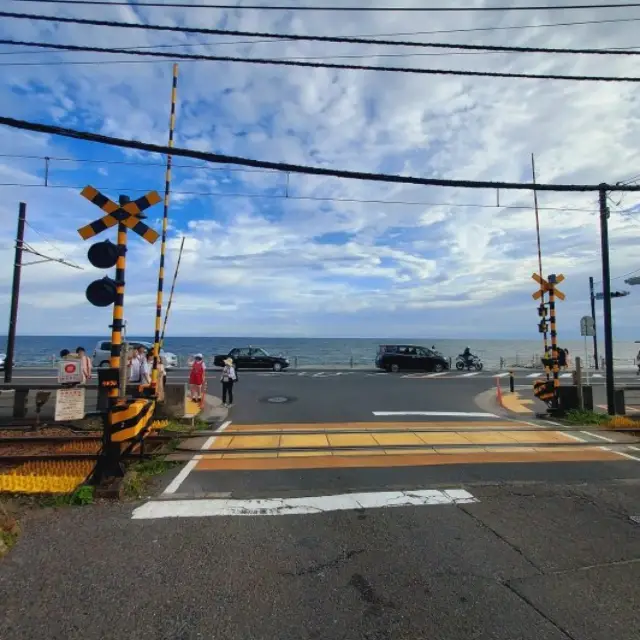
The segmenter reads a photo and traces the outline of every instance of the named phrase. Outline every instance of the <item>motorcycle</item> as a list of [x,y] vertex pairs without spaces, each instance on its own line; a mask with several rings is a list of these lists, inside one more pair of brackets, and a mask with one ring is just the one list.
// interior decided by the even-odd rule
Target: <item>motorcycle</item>
[[467,360],[462,355],[458,355],[456,361],[456,368],[458,371],[475,369],[477,371],[481,371],[483,368],[483,364],[478,356],[472,356]]

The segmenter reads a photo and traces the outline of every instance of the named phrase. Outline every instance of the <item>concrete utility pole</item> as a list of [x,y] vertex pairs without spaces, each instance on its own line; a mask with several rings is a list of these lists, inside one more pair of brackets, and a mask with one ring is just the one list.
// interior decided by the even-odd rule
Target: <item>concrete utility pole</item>
[[606,184],[601,184],[599,192],[601,242],[603,299],[604,336],[605,348],[605,364],[607,407],[608,415],[615,415],[615,389],[613,359],[613,351],[611,295],[609,249],[608,228],[609,209],[608,211]]
[[[20,202],[13,269],[13,277],[6,353],[4,379],[5,383],[11,383],[15,356],[15,344],[17,329],[21,276],[22,267],[47,262],[57,262],[66,266],[79,269],[83,268],[66,260],[47,256],[33,249],[24,240],[26,221],[26,203]],[[41,259],[23,264],[23,253],[29,253]]]

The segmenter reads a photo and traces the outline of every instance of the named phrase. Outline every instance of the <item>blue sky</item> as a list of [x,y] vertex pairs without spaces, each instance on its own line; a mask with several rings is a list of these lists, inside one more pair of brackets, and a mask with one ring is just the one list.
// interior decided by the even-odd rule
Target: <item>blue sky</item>
[[[501,192],[485,191],[378,184],[211,165],[177,157],[173,177],[167,273],[172,274],[182,236],[186,246],[168,330],[176,335],[333,336],[538,338],[531,273],[538,270],[531,194]],[[180,62],[176,145],[260,159],[356,170],[484,180],[527,180],[530,174],[530,153],[535,153],[540,182],[617,182],[640,174],[640,107],[634,85],[430,76]],[[87,283],[103,275],[91,267],[76,229],[101,214],[78,194],[84,185],[92,184],[113,198],[164,189],[163,157],[0,127],[0,251],[0,322],[7,322],[15,218],[20,200],[28,204],[27,242],[38,250],[74,261],[83,271],[52,264],[27,267],[23,274],[19,332],[33,334],[105,334],[110,311],[91,307],[83,296]],[[416,32],[640,17],[640,9],[499,14],[448,14],[264,12],[22,4],[10,1],[10,8],[27,12],[176,25],[318,34],[361,35],[411,33],[414,40],[563,47],[636,47],[636,22],[429,35]],[[157,143],[166,143],[172,63],[96,54],[47,52],[0,46],[0,112],[5,115]],[[287,42],[234,43],[232,38],[122,30],[3,19],[0,38],[122,47],[162,45],[162,50],[247,56],[305,57],[374,56],[351,61],[368,64],[541,73],[637,75],[635,58],[494,54],[416,56],[416,49],[392,49],[408,57],[375,58],[390,51],[374,46]],[[588,277],[601,278],[596,194],[540,194],[544,272],[564,272],[567,298],[558,311],[560,333],[568,339],[578,337],[580,317],[588,312]],[[130,245],[126,315],[132,333],[152,333],[159,250],[135,238]],[[639,269],[640,209],[637,195],[611,198],[611,270],[615,277]],[[614,300],[614,332],[619,339],[639,339],[640,288],[627,298]],[[149,211],[149,223],[159,229],[160,204]],[[50,158],[48,187],[44,187],[45,156]],[[622,277],[615,279],[613,288],[625,288]]]

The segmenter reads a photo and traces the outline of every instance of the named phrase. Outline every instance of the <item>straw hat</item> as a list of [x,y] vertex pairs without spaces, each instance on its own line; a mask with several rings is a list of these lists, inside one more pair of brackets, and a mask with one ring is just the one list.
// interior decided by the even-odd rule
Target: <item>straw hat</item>
[[233,365],[233,360],[230,358],[228,358],[223,361],[225,365],[229,366]]

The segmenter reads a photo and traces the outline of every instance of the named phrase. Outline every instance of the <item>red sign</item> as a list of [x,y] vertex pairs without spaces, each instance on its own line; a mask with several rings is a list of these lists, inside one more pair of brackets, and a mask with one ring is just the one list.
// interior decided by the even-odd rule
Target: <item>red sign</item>
[[70,374],[75,372],[76,370],[76,365],[74,364],[66,364],[64,367],[65,372]]

